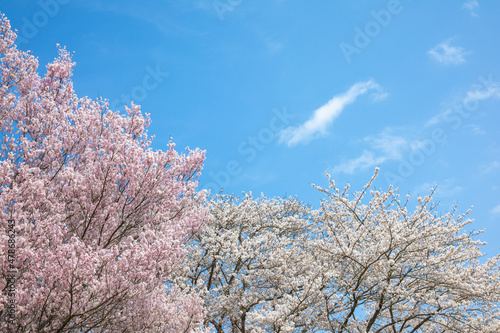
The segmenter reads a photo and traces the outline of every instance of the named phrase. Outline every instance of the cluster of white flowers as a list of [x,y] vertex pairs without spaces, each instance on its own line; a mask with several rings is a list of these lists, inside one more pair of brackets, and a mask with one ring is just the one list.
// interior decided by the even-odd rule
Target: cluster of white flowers
[[362,191],[349,196],[347,186],[342,193],[330,179],[329,189],[317,188],[326,195],[319,210],[313,210],[294,198],[281,199],[253,198],[250,193],[239,199],[233,196],[218,195],[209,203],[213,218],[204,230],[194,235],[189,245],[188,266],[179,278],[184,288],[193,289],[203,294],[208,313],[204,326],[219,332],[498,332],[500,320],[500,286],[499,255],[481,264],[480,242],[472,238],[477,234],[465,233],[463,228],[472,222],[463,215],[455,216],[452,212],[438,217],[432,202],[432,194],[420,199],[412,214],[408,212],[409,196],[403,204],[394,189],[390,188],[384,192],[371,189],[375,176]]

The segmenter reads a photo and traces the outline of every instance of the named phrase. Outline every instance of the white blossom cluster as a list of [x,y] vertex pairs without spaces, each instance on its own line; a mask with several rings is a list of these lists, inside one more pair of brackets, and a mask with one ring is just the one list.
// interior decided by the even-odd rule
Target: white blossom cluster
[[463,230],[472,221],[464,215],[448,214],[437,216],[431,195],[419,199],[413,212],[409,211],[409,195],[402,204],[395,189],[390,188],[384,192],[372,189],[374,177],[362,191],[349,195],[349,186],[341,192],[330,178],[330,189],[317,188],[326,195],[319,210],[313,210],[294,198],[282,199],[254,198],[250,193],[239,199],[233,196],[221,195],[214,197],[209,204],[213,218],[206,228],[193,236],[189,245],[188,263],[178,280],[183,288],[201,293],[208,311],[205,326],[217,332],[494,332],[500,332],[500,255],[481,262],[480,242],[473,238],[479,233],[468,233]]

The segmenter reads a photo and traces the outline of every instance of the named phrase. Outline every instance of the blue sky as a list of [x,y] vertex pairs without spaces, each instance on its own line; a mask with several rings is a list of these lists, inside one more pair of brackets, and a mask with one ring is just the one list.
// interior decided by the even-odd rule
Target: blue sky
[[1,0],[0,9],[19,32],[19,43],[39,57],[41,68],[57,55],[57,42],[74,52],[75,67],[74,79],[77,95],[108,98],[112,108],[123,110],[123,105],[134,99],[153,118],[149,133],[157,135],[153,147],[164,150],[171,135],[178,149],[199,147],[208,153],[200,185],[216,192],[223,186],[225,194],[247,191],[268,196],[296,195],[316,207],[321,195],[310,184],[327,186],[324,171],[329,172],[341,188],[349,181],[353,189],[360,189],[370,178],[376,166],[382,168],[376,186],[382,188],[394,183],[402,194],[426,195],[435,184],[439,184],[436,199],[442,201],[437,211],[444,213],[456,204],[460,213],[473,206],[474,228],[487,230],[480,238],[490,243],[484,250],[490,255],[500,252],[500,70],[499,66],[500,2],[480,0],[428,2],[404,0],[377,1],[209,0],[147,1],[113,0],[71,0],[13,1]]

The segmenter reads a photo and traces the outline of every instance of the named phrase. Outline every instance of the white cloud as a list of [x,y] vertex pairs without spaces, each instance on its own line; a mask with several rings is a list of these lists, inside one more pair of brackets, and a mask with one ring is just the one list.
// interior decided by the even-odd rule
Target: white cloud
[[462,9],[464,9],[469,10],[470,14],[475,17],[478,17],[477,12],[476,14],[475,9],[479,7],[479,5],[478,1],[474,0],[470,0],[472,1],[465,2],[462,7]]
[[300,142],[304,142],[308,141],[314,136],[318,134],[326,134],[328,126],[332,124],[334,120],[338,117],[346,106],[354,102],[358,96],[365,94],[370,91],[374,91],[373,98],[377,100],[384,98],[386,95],[378,84],[374,80],[370,80],[363,82],[359,82],[350,87],[347,92],[335,96],[324,105],[314,111],[312,117],[304,123],[297,127],[289,127],[279,132],[280,142],[286,142],[288,146],[292,146]]
[[414,189],[415,193],[423,196],[428,194],[431,192],[431,188],[434,188],[436,191],[436,195],[442,198],[445,197],[452,198],[456,198],[459,193],[463,190],[463,187],[456,185],[456,179],[452,178],[448,178],[450,179],[445,179],[442,183],[434,182],[427,182],[422,184]]
[[373,152],[364,150],[360,157],[353,159],[347,161],[338,165],[331,169],[330,173],[335,174],[341,173],[354,174],[358,170],[365,170],[371,167],[380,165],[382,163],[387,159],[383,156],[376,156]]
[[478,102],[493,98],[500,98],[500,83],[492,81],[491,76],[487,79],[481,77],[479,80],[482,84],[475,84],[463,95],[457,98],[456,101],[439,113],[431,118],[426,124],[426,126],[430,126],[435,125],[445,120],[445,117],[464,108],[469,111],[471,108],[475,107]]
[[464,58],[467,53],[462,47],[450,46],[450,40],[444,42],[437,45],[427,52],[431,57],[440,63],[447,65],[456,65],[461,64],[466,62],[465,58]]
[[[429,139],[424,137],[423,139],[415,138],[415,133],[413,133],[409,127],[397,128],[386,128],[379,134],[363,138],[362,142],[368,143],[370,149],[364,149],[361,155],[355,158],[344,161],[327,171],[332,174],[344,173],[351,174],[359,170],[365,170],[374,166],[380,166],[383,162],[397,161],[401,161],[408,157],[413,151],[420,151],[425,152],[429,150]],[[393,133],[397,131],[403,134],[398,135]]]
[[474,124],[469,124],[471,125],[467,125],[466,128],[470,128],[473,133],[477,135],[482,135],[486,134],[486,131],[482,130],[478,125]]
[[371,136],[364,138],[364,141],[369,143],[372,148],[376,149],[381,151],[383,155],[385,160],[397,160],[401,159],[403,151],[407,148],[409,144],[407,140],[400,136],[396,136],[389,133],[390,131],[389,129],[385,129],[384,131],[376,136]]
[[383,163],[388,161],[401,160],[405,152],[414,149],[418,149],[420,146],[419,141],[410,141],[404,137],[392,134],[396,130],[391,128],[386,128],[379,134],[363,138],[362,141],[368,143],[371,149],[369,150],[364,150],[360,156],[343,162],[329,170],[329,173],[334,174],[343,173],[352,174],[359,170],[365,170],[374,166],[379,166]]
[[488,173],[493,172],[500,168],[500,162],[498,161],[494,161],[487,163],[480,166],[479,168],[482,173]]
[[483,83],[484,89],[479,85],[475,85],[468,91],[463,99],[463,104],[472,104],[476,102],[485,100],[491,98],[500,98],[500,85],[496,82],[486,81]]
[[452,113],[452,112],[451,108],[446,108],[446,109],[442,111],[436,115],[431,118],[431,119],[427,121],[425,125],[428,126],[436,125],[437,124],[443,121],[445,117],[446,116]]
[[499,214],[500,214],[500,204],[496,206],[491,210],[491,213],[496,215]]

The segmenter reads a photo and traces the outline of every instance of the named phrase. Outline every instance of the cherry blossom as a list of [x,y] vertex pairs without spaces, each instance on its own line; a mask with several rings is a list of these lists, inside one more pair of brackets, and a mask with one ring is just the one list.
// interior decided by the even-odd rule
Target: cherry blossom
[[[166,151],[151,149],[152,137],[148,136],[149,115],[142,116],[139,106],[133,104],[126,108],[127,116],[109,109],[107,101],[76,96],[71,77],[74,64],[68,51],[59,46],[59,56],[46,67],[46,73],[42,78],[38,73],[38,61],[30,52],[21,50],[14,44],[16,35],[10,28],[9,21],[2,15],[0,29],[0,130],[2,134],[2,146],[0,150],[0,217],[2,229],[0,236],[0,250],[2,258],[6,258],[8,249],[7,220],[15,220],[15,295],[13,299],[6,292],[6,279],[0,279],[0,302],[1,332],[183,332],[199,330],[204,317],[203,303],[197,295],[183,293],[168,283],[172,272],[181,265],[186,254],[185,241],[208,217],[208,212],[201,204],[206,193],[197,191],[197,181],[204,159],[204,152],[197,149],[178,154],[171,141]],[[16,306],[14,323],[8,323],[6,307],[13,300]],[[11,269],[5,259],[0,267],[4,278]]]
[[253,198],[250,193],[240,199],[230,196],[217,196],[210,201],[210,208],[214,219],[191,239],[188,259],[189,263],[180,274],[178,285],[185,290],[196,291],[203,295],[208,313],[204,324],[217,332],[472,332],[498,332],[500,327],[500,255],[486,259],[480,249],[482,242],[476,239],[480,232],[466,232],[473,221],[453,211],[440,216],[432,202],[433,189],[428,196],[416,199],[415,208],[410,210],[411,197],[401,202],[395,189],[391,187],[385,191],[374,189],[374,178],[360,191],[350,194],[349,185],[341,192],[330,178],[329,189],[314,186],[326,196],[316,211],[292,198],[284,199]]

